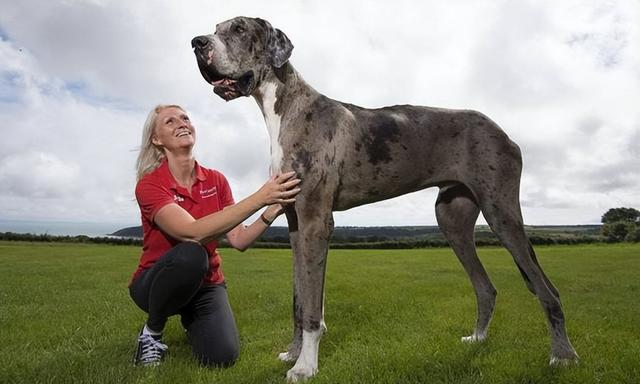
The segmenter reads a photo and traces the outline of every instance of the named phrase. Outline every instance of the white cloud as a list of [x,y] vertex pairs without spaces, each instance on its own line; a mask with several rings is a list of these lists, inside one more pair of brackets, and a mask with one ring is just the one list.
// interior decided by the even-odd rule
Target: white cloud
[[5,187],[4,194],[21,196],[27,198],[57,198],[69,194],[75,193],[78,189],[80,182],[79,168],[77,164],[65,163],[54,154],[33,152],[22,152],[0,159],[0,179]]
[[[212,32],[214,24],[236,15],[259,16],[283,30],[295,44],[291,61],[309,84],[329,97],[368,107],[405,103],[480,110],[497,122],[521,146],[525,163],[521,187],[525,221],[530,224],[564,224],[597,222],[605,210],[614,206],[640,206],[639,148],[640,114],[635,107],[640,96],[640,7],[637,2],[587,0],[557,1],[397,1],[339,2],[289,1],[277,2],[245,1],[224,2],[194,1],[179,4],[173,1],[75,0],[59,1],[27,0],[4,5],[0,20],[0,128],[0,176],[1,190],[0,216],[7,218],[38,218],[138,222],[138,213],[133,197],[135,151],[147,111],[157,103],[176,103],[186,106],[198,129],[197,157],[202,164],[221,170],[230,180],[237,200],[251,193],[267,179],[269,143],[260,111],[252,99],[221,102],[199,75],[189,43],[193,36]],[[436,189],[336,214],[336,225],[378,225],[435,224],[433,209]],[[38,183],[24,175],[39,174]]]

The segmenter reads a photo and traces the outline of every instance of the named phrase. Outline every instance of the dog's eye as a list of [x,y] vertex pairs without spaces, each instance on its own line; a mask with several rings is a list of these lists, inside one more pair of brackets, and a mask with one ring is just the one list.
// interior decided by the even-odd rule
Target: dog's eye
[[235,32],[239,34],[243,34],[245,31],[245,29],[241,26],[236,26],[235,28]]

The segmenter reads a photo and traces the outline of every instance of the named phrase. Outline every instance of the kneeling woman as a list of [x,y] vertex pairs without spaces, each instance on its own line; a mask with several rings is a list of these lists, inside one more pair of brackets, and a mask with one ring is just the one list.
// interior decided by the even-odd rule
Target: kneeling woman
[[[273,176],[257,192],[235,204],[227,180],[220,172],[202,167],[195,161],[192,152],[196,137],[195,130],[185,111],[180,106],[162,104],[151,111],[145,123],[137,168],[136,196],[140,209],[144,235],[141,259],[129,286],[130,294],[136,304],[148,314],[147,322],[140,332],[134,363],[141,365],[157,365],[168,347],[160,340],[168,317],[179,314],[194,354],[199,361],[206,365],[223,366],[230,365],[237,359],[239,351],[238,332],[228,300],[216,239],[226,234],[229,244],[240,250],[247,249],[281,212],[283,205],[294,202],[300,180],[295,178],[293,172]],[[267,205],[259,220],[248,226],[242,225],[243,221]]]

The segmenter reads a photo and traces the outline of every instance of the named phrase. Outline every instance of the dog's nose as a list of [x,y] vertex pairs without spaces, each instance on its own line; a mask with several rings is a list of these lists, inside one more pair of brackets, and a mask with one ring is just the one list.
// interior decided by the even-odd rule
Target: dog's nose
[[198,36],[194,38],[193,38],[191,42],[192,48],[204,49],[205,48],[209,45],[209,39],[205,36]]

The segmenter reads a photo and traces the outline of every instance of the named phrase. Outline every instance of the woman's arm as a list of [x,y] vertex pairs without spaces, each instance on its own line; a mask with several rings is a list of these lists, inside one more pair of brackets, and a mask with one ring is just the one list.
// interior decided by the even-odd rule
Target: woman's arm
[[300,179],[292,179],[294,172],[290,172],[273,177],[259,190],[245,199],[220,211],[208,215],[196,220],[185,210],[177,204],[169,204],[161,208],[154,217],[154,222],[168,235],[180,241],[195,241],[203,243],[218,238],[232,229],[266,205],[277,204],[286,204],[295,202],[295,195],[301,190],[295,186],[299,185]]
[[[270,224],[265,223],[261,217],[252,224],[248,226],[240,225],[237,226],[227,233],[227,240],[232,247],[241,251],[244,251],[249,248],[262,233],[268,228]],[[273,222],[283,211],[281,204],[275,204],[268,207],[262,215],[269,223]]]

